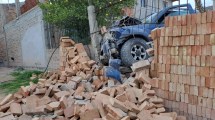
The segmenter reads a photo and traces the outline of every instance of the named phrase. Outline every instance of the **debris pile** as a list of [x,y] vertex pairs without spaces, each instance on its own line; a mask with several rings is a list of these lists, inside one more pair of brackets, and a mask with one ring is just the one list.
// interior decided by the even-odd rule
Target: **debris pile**
[[59,71],[48,72],[42,75],[37,84],[30,83],[30,85],[26,87],[22,86],[17,93],[7,95],[0,103],[0,120],[11,120],[15,119],[22,120],[85,120],[185,120],[186,118],[182,116],[177,116],[176,112],[166,113],[163,103],[163,99],[157,97],[152,87],[157,86],[153,79],[149,78],[149,69],[150,63],[147,61],[143,61],[133,64],[132,69],[134,72],[129,75],[129,78],[122,74],[123,81],[123,85],[112,79],[104,77],[102,67],[98,66],[94,60],[90,60],[82,44],[81,43],[77,44],[67,37],[63,37],[61,40],[60,53],[61,59],[60,66],[61,66]]

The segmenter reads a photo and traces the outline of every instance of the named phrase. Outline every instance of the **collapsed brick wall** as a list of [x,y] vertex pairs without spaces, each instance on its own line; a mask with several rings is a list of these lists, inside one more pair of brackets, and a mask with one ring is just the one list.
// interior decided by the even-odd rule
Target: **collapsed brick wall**
[[153,77],[157,77],[159,79],[154,79],[154,86],[156,89],[158,96],[165,99],[165,106],[171,111],[176,111],[178,114],[186,116],[188,120],[215,120],[215,53],[215,11],[209,11],[206,13],[201,13],[183,16],[167,17],[165,20],[165,27],[163,28],[152,31],[151,36],[154,41],[155,57],[154,62],[152,65],[152,73]]

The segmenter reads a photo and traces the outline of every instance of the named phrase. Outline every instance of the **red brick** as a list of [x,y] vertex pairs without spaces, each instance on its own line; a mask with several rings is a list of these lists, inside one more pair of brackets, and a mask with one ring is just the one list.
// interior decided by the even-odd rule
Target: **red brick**
[[196,22],[197,24],[201,24],[201,23],[202,17],[201,19],[202,15],[201,13],[197,13],[196,16]]
[[170,17],[168,16],[166,17],[165,18],[165,22],[164,20],[165,24],[165,27],[168,27],[169,25],[169,21]]
[[215,22],[215,11],[212,11],[212,22]]
[[212,23],[206,23],[206,29],[207,27],[206,32],[206,34],[208,34],[212,33],[212,29],[211,26],[212,28]]
[[178,17],[177,16],[173,16],[173,26],[177,26]]
[[173,34],[173,28],[171,27],[166,27],[165,36],[172,36]]
[[202,108],[203,104],[203,97],[201,96],[202,97],[198,96],[198,106],[201,106]]
[[196,56],[196,60],[195,58],[196,62],[195,66],[196,65],[197,66],[201,66],[201,60],[200,56]]
[[213,108],[211,111],[211,119],[214,120],[215,120],[215,110]]
[[195,39],[194,42],[195,40],[195,45],[200,45],[200,35],[195,35]]
[[210,62],[210,66],[213,67],[215,67],[215,56],[211,56]]
[[190,39],[190,44],[188,45],[194,45],[195,43],[195,36],[193,35],[191,35],[189,41]]
[[202,46],[201,52],[201,56],[202,55],[206,56],[207,54],[207,46]]
[[205,11],[203,14],[202,12],[202,23],[206,23],[207,21],[207,15]]
[[168,44],[170,46],[172,46],[173,42],[173,41],[172,37],[169,37],[168,40],[169,41]]
[[210,61],[211,57],[210,56],[206,56],[206,61],[205,59],[206,63],[205,65],[208,67],[210,66]]
[[202,106],[204,107],[207,107],[207,97],[203,97],[202,101],[203,100]]
[[205,117],[206,117],[206,108],[204,107],[202,107],[202,115],[200,116]]
[[215,33],[215,23],[214,21],[211,25],[211,33]]
[[187,33],[187,26],[182,26],[182,35],[186,35]]
[[68,118],[74,116],[75,108],[76,107],[72,106],[70,107],[66,107],[68,108],[64,109],[64,114],[66,118]]
[[[207,24],[202,24],[201,27],[201,31],[202,33],[200,34],[205,34],[209,31],[210,33],[211,29],[207,28]],[[208,29],[209,29],[209,30],[208,31]]]
[[21,105],[17,103],[11,103],[10,106],[11,113],[14,115],[21,115],[22,113]]
[[192,105],[192,114],[195,115],[196,115],[197,109],[195,105]]
[[206,98],[208,97],[208,88],[203,88],[203,97]]
[[205,54],[211,56],[212,54],[212,46],[209,46],[208,44],[207,49],[207,54]]
[[191,46],[192,56],[196,56],[197,55],[196,52],[196,46]]
[[210,108],[206,108],[206,118],[210,119],[211,117],[211,109]]
[[173,29],[173,36],[180,36],[181,34],[180,35],[181,29],[179,28],[182,28],[178,26],[174,26]]
[[214,95],[213,91],[215,90],[211,89],[208,89],[208,98],[214,98],[214,96],[213,93]]
[[[188,104],[188,114],[192,114],[192,105],[191,104]],[[191,98],[191,95],[190,95],[190,98]],[[190,101],[190,103],[193,101]],[[191,100],[191,99],[190,100]]]
[[203,87],[198,87],[198,96],[201,97],[203,96]]
[[205,81],[205,87],[211,88],[209,87],[211,86],[210,83],[211,85],[210,78],[206,78]]
[[196,55],[199,56],[201,55],[201,50],[202,52],[201,47],[202,46],[196,46]]
[[207,108],[212,108],[213,106],[213,102],[211,98],[207,98]]
[[210,45],[215,45],[215,34],[211,34],[210,39]]
[[197,24],[196,30],[196,34],[200,35],[201,33],[202,35],[202,24]]
[[187,34],[185,35],[191,35],[192,33],[192,26],[190,25],[191,26],[187,26],[187,31],[186,32]]
[[199,45],[204,45],[205,41],[205,36],[203,35],[199,35],[200,39],[199,37],[200,41],[199,39]]
[[210,45],[210,35],[204,35],[204,45]]
[[201,77],[201,86],[205,87],[203,86],[205,86],[205,82],[206,78],[205,77]]
[[210,68],[208,67],[201,67],[201,71],[200,76],[207,77],[211,76],[210,75]]
[[191,25],[191,29],[192,33],[191,31],[192,35],[196,35],[197,33],[197,24],[193,24]]
[[215,77],[215,68],[210,68],[210,77]]
[[164,37],[164,46],[168,46],[168,38],[170,37]]
[[169,26],[172,27],[173,25],[173,17],[170,17],[169,20]]
[[200,56],[201,60],[201,65],[202,67],[206,66],[206,56]]
[[[191,25],[195,25],[197,22],[197,14],[191,14]],[[189,25],[189,24],[188,23],[188,25]]]
[[165,28],[163,28],[165,27],[161,28],[161,37],[165,36]]
[[211,23],[212,21],[212,13],[214,12],[210,11],[205,12],[207,13],[207,23]]
[[[201,80],[200,76],[195,76],[196,82],[196,86],[201,86]],[[197,94],[197,96],[198,96],[198,95]]]
[[187,17],[188,16],[185,15],[181,16],[181,22],[182,20],[181,24],[182,26],[186,26],[187,24]]
[[197,106],[197,115],[201,115],[202,113],[202,107],[201,106]]
[[210,88],[215,88],[215,78],[209,78],[210,82]]
[[177,26],[181,26],[182,24],[182,16],[177,16]]
[[184,45],[189,45],[190,43],[190,36],[185,36],[185,41]]
[[80,113],[80,119],[83,120],[95,120],[95,119],[100,117],[99,111],[96,109],[90,109],[92,110],[88,110],[84,112]]
[[192,53],[192,47],[190,46],[188,46],[186,47],[187,55],[191,57]]

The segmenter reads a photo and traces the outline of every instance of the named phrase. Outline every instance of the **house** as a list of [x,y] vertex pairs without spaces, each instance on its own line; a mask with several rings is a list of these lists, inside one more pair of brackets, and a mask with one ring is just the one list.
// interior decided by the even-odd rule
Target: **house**
[[16,9],[15,4],[0,4],[0,66],[5,66],[9,63],[6,61],[8,61],[7,56],[7,46],[6,42],[5,33],[4,25],[8,23],[12,20],[16,18]]
[[147,17],[149,15],[155,12],[157,12],[162,9],[169,6],[172,6],[172,3],[175,1],[179,1],[177,0],[137,0],[137,2],[135,6],[133,11],[134,13],[134,17],[139,19],[143,19]]
[[[47,65],[50,57],[52,53],[56,47],[51,47],[54,45],[53,40],[53,35],[49,31],[53,30],[50,29],[43,19],[43,12],[36,3],[37,0],[26,0],[24,4],[21,7],[21,15],[16,14],[16,8],[15,4],[0,4],[0,65],[5,66],[15,67],[36,68],[45,68]],[[50,65],[53,69],[58,68],[59,62],[59,52],[55,52],[52,58]],[[54,35],[54,39],[58,39],[59,43],[59,38]]]

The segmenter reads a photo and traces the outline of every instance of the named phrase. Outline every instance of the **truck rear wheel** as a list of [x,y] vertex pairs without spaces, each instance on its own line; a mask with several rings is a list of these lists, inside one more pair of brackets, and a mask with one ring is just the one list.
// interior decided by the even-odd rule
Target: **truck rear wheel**
[[145,60],[149,58],[149,56],[146,51],[146,50],[150,48],[146,43],[147,42],[143,39],[139,38],[132,38],[130,39],[126,42],[124,44],[121,49],[120,54],[121,59],[123,64],[126,66],[130,66],[134,63],[141,60]]

